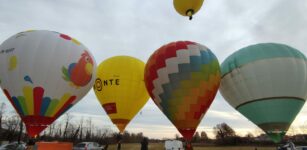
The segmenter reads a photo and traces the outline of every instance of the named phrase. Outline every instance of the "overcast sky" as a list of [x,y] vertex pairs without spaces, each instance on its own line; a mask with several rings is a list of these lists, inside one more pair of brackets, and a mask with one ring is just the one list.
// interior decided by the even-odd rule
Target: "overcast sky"
[[[43,29],[56,31],[67,34],[77,39],[87,47],[93,54],[98,64],[109,57],[117,55],[129,55],[140,59],[146,62],[150,55],[161,46],[173,41],[188,40],[200,43],[209,47],[222,63],[227,56],[239,49],[252,44],[263,42],[274,42],[287,44],[298,49],[307,56],[307,0],[206,0],[202,8],[194,17],[192,21],[177,14],[173,7],[172,0],[0,0],[0,43],[18,32],[31,29]],[[224,100],[219,93],[199,126],[197,131],[207,131],[212,138],[212,127],[219,123],[225,122],[235,129],[240,135],[244,135],[248,131],[259,134],[258,128],[235,110]],[[141,132],[145,135],[153,138],[174,137],[178,132],[150,99],[141,112],[130,123],[126,129],[131,132]],[[69,111],[76,118],[82,116],[92,118],[96,126],[107,127],[117,131],[97,100],[92,89],[84,98]],[[307,107],[305,105],[291,127],[298,127],[307,124]],[[0,101],[8,103],[8,109],[13,109],[1,92]],[[300,132],[295,130],[290,132]]]

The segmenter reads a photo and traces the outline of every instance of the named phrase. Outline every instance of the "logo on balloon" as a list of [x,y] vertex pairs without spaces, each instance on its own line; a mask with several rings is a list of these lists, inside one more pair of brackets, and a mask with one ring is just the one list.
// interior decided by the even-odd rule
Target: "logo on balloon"
[[87,85],[91,80],[92,78],[93,64],[93,60],[87,51],[84,51],[81,56],[77,63],[72,63],[67,67],[69,68],[62,67],[63,79],[71,83],[72,86],[79,87],[83,87]]
[[117,113],[116,103],[106,103],[108,104],[104,104],[102,105],[105,110],[107,114],[113,114]]
[[95,81],[94,89],[98,90],[96,91],[101,91],[103,87],[103,86],[107,86],[120,85],[120,79],[113,79],[103,80],[103,81],[99,78],[98,77]]
[[97,78],[95,81],[94,88],[95,90],[100,91],[102,90],[102,82],[100,78]]
[[14,51],[15,49],[16,48],[11,48],[9,49],[4,49],[0,51],[0,54],[5,53],[9,53]]

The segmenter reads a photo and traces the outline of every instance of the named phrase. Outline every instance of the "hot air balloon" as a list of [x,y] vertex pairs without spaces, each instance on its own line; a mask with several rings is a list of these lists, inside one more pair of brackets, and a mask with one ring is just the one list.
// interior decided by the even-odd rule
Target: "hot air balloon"
[[149,96],[146,90],[144,82],[144,73],[145,63],[140,60],[133,57],[127,56],[114,56],[102,62],[97,68],[97,77],[95,81],[94,90],[97,97],[102,106],[112,121],[117,127],[122,134],[128,124],[144,105],[145,105],[149,98]]
[[303,105],[307,97],[307,64],[306,57],[299,51],[287,45],[272,43],[261,43],[243,48],[229,56],[222,64],[222,77],[220,89],[221,93],[228,103],[263,130],[275,143],[280,142]]
[[204,0],[173,0],[173,4],[176,11],[183,16],[188,16],[191,21],[193,15],[199,11],[202,5]]
[[95,76],[95,69],[96,65],[94,59],[88,50],[81,43],[67,35],[56,32],[44,30],[33,30],[19,33],[4,41],[0,47],[0,73],[1,87],[4,93],[22,119],[26,126],[27,134],[33,138],[80,100],[91,88],[94,82]]
[[206,47],[198,43],[187,41],[178,41],[163,46],[154,52],[149,59],[145,68],[145,84],[150,95],[154,102],[179,131],[187,141],[191,141],[197,127],[214,99],[219,87],[220,79],[220,69],[218,60],[212,52]]

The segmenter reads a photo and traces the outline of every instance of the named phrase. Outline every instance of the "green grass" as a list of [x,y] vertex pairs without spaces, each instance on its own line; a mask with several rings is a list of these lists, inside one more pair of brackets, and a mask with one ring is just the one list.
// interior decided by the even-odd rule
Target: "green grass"
[[[250,147],[246,146],[242,147],[238,146],[233,146],[235,147],[194,147],[193,146],[194,150],[255,150],[255,147]],[[141,146],[140,144],[135,144],[137,143],[132,144],[128,144],[124,143],[122,146],[121,150],[140,150]],[[149,149],[150,150],[164,150],[164,144],[162,143],[149,143],[148,147]],[[276,150],[276,148],[272,147],[257,147],[257,150]],[[116,146],[118,145],[110,145],[108,149],[109,150],[116,150]]]

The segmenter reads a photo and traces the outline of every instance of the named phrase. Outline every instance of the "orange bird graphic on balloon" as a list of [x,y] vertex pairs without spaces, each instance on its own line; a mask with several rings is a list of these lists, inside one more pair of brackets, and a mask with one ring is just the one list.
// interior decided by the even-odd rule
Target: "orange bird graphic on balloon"
[[84,51],[84,53],[82,53],[81,57],[78,61],[77,63],[71,63],[68,67],[68,69],[64,67],[62,69],[63,75],[64,73],[63,79],[70,82],[72,86],[78,87],[82,87],[86,85],[91,81],[92,77],[93,64],[93,60],[87,51]]

